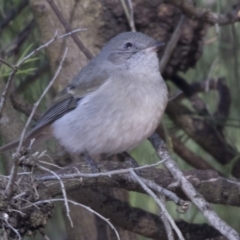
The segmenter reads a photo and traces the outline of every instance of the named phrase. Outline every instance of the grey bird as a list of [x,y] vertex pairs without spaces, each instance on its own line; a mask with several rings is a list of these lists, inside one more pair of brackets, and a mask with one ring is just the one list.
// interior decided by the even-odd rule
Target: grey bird
[[[162,48],[164,44],[156,41],[150,37],[142,33],[136,32],[126,32],[120,34],[113,38],[105,45],[101,51],[87,66],[83,68],[67,87],[57,95],[52,104],[37,122],[33,128],[26,136],[23,145],[28,148],[31,139],[35,139],[35,145],[53,135],[65,149],[70,153],[77,154],[87,151],[90,156],[102,154],[112,155],[133,149],[152,134],[158,126],[164,112],[168,98],[168,93],[166,85],[159,70],[159,61],[157,55],[157,51]],[[18,145],[19,140],[17,140],[1,147],[0,151],[10,150]]]

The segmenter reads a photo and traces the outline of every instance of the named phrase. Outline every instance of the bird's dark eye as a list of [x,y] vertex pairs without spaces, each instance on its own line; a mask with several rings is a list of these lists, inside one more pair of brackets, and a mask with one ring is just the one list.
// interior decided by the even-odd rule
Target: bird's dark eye
[[131,42],[127,42],[124,46],[124,49],[128,50],[132,48],[132,46],[133,46]]

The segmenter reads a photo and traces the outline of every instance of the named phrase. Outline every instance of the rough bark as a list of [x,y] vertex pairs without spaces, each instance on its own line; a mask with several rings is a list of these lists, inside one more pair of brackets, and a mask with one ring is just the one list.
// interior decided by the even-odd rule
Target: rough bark
[[[123,201],[109,195],[109,190],[106,194],[104,189],[115,188],[122,188],[131,191],[144,192],[142,188],[138,183],[134,182],[130,176],[124,175],[116,175],[94,178],[79,178],[64,180],[65,187],[68,192],[74,190],[77,200],[81,203],[89,206],[111,220],[115,225],[133,232],[146,236],[156,238],[165,239],[166,237],[163,225],[158,217],[147,213],[143,213],[141,210],[133,208]],[[2,211],[9,215],[10,221],[13,226],[19,229],[21,233],[32,234],[39,228],[46,226],[48,218],[51,217],[53,206],[48,200],[62,193],[62,190],[58,180],[49,180],[35,181],[33,186],[31,177],[27,176],[14,187],[13,197],[25,192],[26,195],[24,199],[20,198],[2,199],[1,201]],[[216,172],[210,170],[198,171],[200,170],[185,171],[186,178],[192,183],[199,193],[203,195],[209,203],[227,204],[235,206],[240,206],[239,197],[240,189],[238,184],[232,181],[219,177]],[[167,170],[152,168],[147,168],[140,171],[141,176],[155,182],[161,186],[167,188],[176,181]],[[69,239],[75,236],[82,236],[88,240],[87,235],[92,237],[88,230],[96,232],[94,225],[90,224],[87,220],[87,215],[84,214],[80,215],[75,215],[73,211],[78,210],[72,207],[71,216],[75,219],[76,217],[75,228],[79,229],[87,221],[86,228],[79,232],[80,235],[73,235],[78,233],[71,231]],[[132,167],[132,163],[128,161],[120,162],[114,162],[104,161],[98,164],[102,172],[117,169],[122,169]],[[91,172],[91,168],[86,164],[79,163],[67,169],[63,170],[57,171],[58,174],[65,173],[76,173],[76,167],[85,172]],[[187,223],[179,228],[186,234],[196,234],[192,225]],[[105,231],[101,231],[98,237],[100,240],[103,234],[113,240],[111,229],[105,229]],[[0,192],[4,191],[8,180],[4,177],[0,177]],[[29,208],[30,203],[47,199],[47,203],[39,205],[39,209],[33,205]],[[180,196],[185,198],[179,185],[170,190],[175,192]],[[203,229],[207,232],[211,232],[215,237],[218,233],[206,225]],[[129,233],[120,231],[120,235],[124,237],[123,239],[128,239]],[[11,209],[19,210],[27,215],[22,215],[15,211],[11,211]],[[196,225],[196,228],[200,228],[200,225]],[[36,188],[38,192],[36,196]],[[208,237],[211,235],[203,235]]]
[[[193,184],[197,191],[205,197],[208,202],[212,203],[236,206],[240,206],[240,201],[239,197],[240,191],[240,186],[233,181],[230,181],[218,175],[218,173],[212,170],[192,170],[183,172],[189,181]],[[70,190],[78,189],[82,187],[86,188],[94,186],[114,187],[121,188],[131,191],[136,191],[144,193],[143,189],[137,184],[125,175],[121,176],[114,175],[110,178],[107,176],[103,176],[96,178],[84,178],[80,182],[78,178],[69,180],[64,180],[67,189]],[[168,171],[163,169],[147,168],[140,171],[141,176],[147,179],[151,180],[166,189],[174,183],[174,179]],[[127,161],[124,162],[102,161],[98,164],[99,169],[103,172],[120,169],[134,167],[132,163]],[[59,183],[56,179],[55,181],[44,181],[47,187],[51,189],[51,195],[55,196],[61,193],[61,188]],[[90,174],[91,170],[87,164],[79,163],[74,166],[85,172]],[[64,173],[76,173],[76,169],[71,167],[62,171],[57,171],[58,174]],[[175,192],[185,199],[184,194],[180,191],[180,187],[178,186],[170,190]]]

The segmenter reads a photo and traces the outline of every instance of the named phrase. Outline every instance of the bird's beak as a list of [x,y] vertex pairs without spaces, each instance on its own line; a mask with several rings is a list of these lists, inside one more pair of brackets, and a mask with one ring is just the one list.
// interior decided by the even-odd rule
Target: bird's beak
[[149,53],[152,52],[157,52],[162,49],[165,45],[165,43],[161,42],[156,42],[154,43],[150,46],[145,49],[145,51]]

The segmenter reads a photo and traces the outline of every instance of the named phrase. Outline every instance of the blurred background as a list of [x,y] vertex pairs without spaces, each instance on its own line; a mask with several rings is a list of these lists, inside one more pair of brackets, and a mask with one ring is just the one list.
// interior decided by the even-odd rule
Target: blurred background
[[[182,170],[199,169],[212,169],[218,171],[222,176],[232,179],[240,178],[240,73],[239,68],[240,54],[240,26],[238,22],[224,25],[218,24],[209,24],[203,19],[199,21],[184,17],[178,41],[163,71],[163,75],[169,87],[169,96],[174,98],[169,104],[163,119],[159,133],[166,139],[173,158]],[[5,111],[10,120],[8,127],[0,126],[1,145],[19,136],[33,106],[53,76],[65,46],[69,46],[69,52],[63,68],[57,80],[40,105],[34,117],[35,121],[47,107],[56,93],[60,91],[89,60],[81,52],[70,37],[54,43],[25,62],[17,72],[12,85]],[[46,0],[0,0],[0,58],[14,65],[30,52],[53,37],[56,30],[60,35],[66,31]],[[77,34],[90,51],[95,55],[108,39],[121,32],[131,30],[124,5],[129,1],[93,0],[60,0],[55,2],[73,29],[80,28],[88,29]],[[146,2],[142,0],[133,0],[134,21],[136,29],[149,35],[158,40],[169,42],[183,14],[181,10],[166,1],[157,0]],[[47,227],[47,234],[50,239],[95,239],[84,237],[83,230],[78,237],[69,237],[69,229],[65,222],[65,217],[60,204],[55,209],[55,213]],[[240,210],[236,207],[223,205],[211,204],[220,217],[236,230],[240,232]],[[125,200],[129,200],[132,206],[138,207],[155,214],[159,214],[159,210],[154,201],[147,195],[132,192],[123,194]],[[201,0],[196,2],[195,6],[208,9],[218,14],[223,14],[231,11],[239,1],[235,0]],[[167,208],[174,219],[182,219],[190,223],[202,224],[207,221],[193,205],[186,214],[178,214],[175,203],[167,202]],[[140,165],[159,161],[150,143],[146,141],[131,153]],[[0,63],[0,88],[2,92],[12,69],[5,65]],[[0,155],[1,174],[7,174],[11,165],[10,154]],[[51,141],[41,149],[47,149],[51,153],[56,153],[60,148]],[[135,235],[124,239],[151,239]],[[42,239],[39,234],[35,237],[23,239]],[[187,150],[193,154],[189,159],[186,154]],[[0,122],[4,123],[5,113],[3,113]],[[184,124],[189,120],[193,121],[193,125]]]

